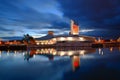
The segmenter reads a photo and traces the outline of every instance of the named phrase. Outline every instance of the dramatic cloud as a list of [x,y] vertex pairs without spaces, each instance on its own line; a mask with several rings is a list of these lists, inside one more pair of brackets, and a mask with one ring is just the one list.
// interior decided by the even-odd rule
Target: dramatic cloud
[[[61,12],[60,8],[60,4],[55,0],[50,1],[48,0],[42,0],[44,1],[38,0],[10,0],[12,1],[6,0],[0,0],[0,25],[1,31],[0,29],[1,37],[6,35],[4,34],[9,34],[10,32],[14,32],[14,34],[12,34],[12,36],[21,36],[26,33],[28,33],[34,36],[35,35],[44,34],[47,32],[45,30],[53,29],[54,28],[59,29],[65,27],[67,27],[66,24],[68,24],[67,19],[68,18],[63,17],[63,12]],[[7,35],[7,36],[11,36],[11,35]],[[45,33],[43,33],[44,31]],[[62,25],[59,25],[60,24]],[[64,25],[65,23],[65,26]],[[41,34],[40,33],[41,31]],[[40,34],[37,34],[38,33]]]
[[79,24],[81,32],[79,33],[82,34],[88,35],[99,36],[112,37],[115,35],[116,37],[120,36],[120,22],[119,24],[120,18],[120,1],[118,0],[0,0],[0,37],[3,37],[8,36],[6,37],[13,36],[24,36],[22,35],[28,33],[31,35],[36,37],[46,35],[48,30],[54,30],[55,32],[55,34],[66,34],[69,32],[70,28],[70,19],[72,19]]
[[[57,0],[61,3],[62,6],[62,10],[64,14],[65,17],[68,17],[77,21],[80,25],[82,29],[86,28],[91,29],[97,29],[97,32],[99,28],[102,33],[101,29],[106,29],[102,32],[104,33],[104,31],[106,31],[116,33],[112,31],[117,31],[118,34],[119,32],[118,36],[120,36],[120,34],[119,29],[120,31],[120,22],[119,24],[120,18],[120,0]],[[110,33],[109,33],[110,35],[112,34]],[[116,35],[116,34],[113,34],[115,35]]]

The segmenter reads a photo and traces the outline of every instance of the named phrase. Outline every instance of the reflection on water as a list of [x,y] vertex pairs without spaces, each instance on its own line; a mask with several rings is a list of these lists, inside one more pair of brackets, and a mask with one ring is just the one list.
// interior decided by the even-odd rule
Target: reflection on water
[[[35,58],[35,55],[40,55],[44,56],[50,60],[54,60],[54,57],[57,56],[69,56],[72,60],[73,63],[75,59],[75,62],[77,58],[79,61],[78,61],[80,64],[80,56],[83,56],[87,54],[94,53],[98,51],[98,54],[103,55],[104,55],[104,48],[98,48],[97,50],[94,48],[85,48],[81,49],[77,48],[60,48],[56,49],[52,48],[41,48],[39,49],[29,49],[26,51],[15,51],[17,50],[13,51],[9,51],[11,50],[5,51],[7,52],[3,51],[0,51],[0,56],[2,56],[2,53],[5,52],[6,54],[8,57],[11,52],[15,54],[12,55],[15,56],[19,54],[23,54],[24,58],[24,60],[30,61],[29,60],[29,59],[34,58]],[[113,47],[110,47],[109,50],[111,53],[113,51]],[[118,48],[119,50],[120,52],[120,47]]]
[[[0,51],[0,66],[3,66],[0,70],[1,73],[3,68],[4,74],[0,73],[0,75],[1,75],[5,75],[9,73],[5,73],[7,68],[8,71],[12,71],[8,69],[12,68],[10,67],[9,66],[12,66],[14,68],[16,68],[16,66],[17,65],[21,66],[22,64],[22,68],[23,70],[27,71],[25,72],[23,73],[27,74],[26,72],[29,72],[33,69],[33,71],[31,72],[35,72],[35,73],[40,71],[42,78],[39,80],[48,80],[50,77],[51,79],[52,80],[57,80],[56,77],[58,78],[59,75],[59,77],[63,77],[63,79],[59,79],[60,80],[72,80],[72,75],[74,76],[73,79],[74,80],[76,79],[77,80],[81,79],[81,78],[74,78],[76,75],[80,74],[84,76],[86,76],[87,73],[89,73],[90,72],[85,73],[84,74],[86,75],[81,74],[85,71],[83,70],[88,71],[93,69],[90,68],[95,65],[99,65],[101,69],[102,68],[106,67],[101,65],[105,64],[103,65],[107,64],[107,66],[107,67],[111,66],[114,68],[115,66],[113,65],[118,65],[120,68],[120,63],[118,64],[113,63],[118,61],[117,60],[119,61],[120,55],[118,55],[120,52],[120,47],[116,48],[112,47],[108,48],[97,48],[99,49],[91,48],[85,48],[81,49],[77,48],[47,48],[33,49],[29,49],[26,51],[9,51],[11,50],[5,51]],[[34,78],[36,77],[37,79],[28,79],[31,80],[38,80],[38,78],[40,75],[36,74],[30,77]],[[114,57],[115,54],[117,54],[117,59],[115,56],[115,58],[112,62],[112,58],[111,60],[110,56]],[[28,67],[25,69],[24,69],[28,64],[29,62],[30,69]],[[6,80],[8,79],[1,78],[1,76],[0,77],[0,80]],[[34,59],[34,63],[32,65],[30,62],[32,62]],[[109,57],[107,62],[106,60],[106,57]],[[9,80],[14,80],[14,78],[13,77]],[[25,76],[23,76],[21,73],[22,77],[25,77],[28,75]],[[35,63],[35,61],[38,61],[38,63]],[[77,73],[78,70],[81,73]],[[11,76],[13,76],[12,74],[12,72],[11,72]],[[15,61],[15,60],[19,60],[20,61]],[[44,70],[48,70],[49,71],[44,71]],[[20,78],[23,79],[27,79],[25,78]],[[30,75],[32,75],[32,73],[29,74]],[[18,75],[17,74],[15,71],[16,75]],[[46,79],[46,77],[47,77],[49,78]],[[83,77],[82,79],[85,80]],[[9,65],[7,67],[6,65]],[[54,77],[54,78],[52,77],[53,75]],[[69,76],[70,78],[70,79],[68,78]],[[12,62],[9,61],[11,60]],[[32,68],[33,67],[34,67],[36,68]],[[118,71],[120,70],[119,68]],[[72,72],[69,71],[71,70]],[[17,73],[20,74],[19,72]],[[64,75],[66,76],[61,76]],[[103,59],[104,57],[105,59]],[[100,62],[99,60],[100,58]],[[24,63],[25,61],[26,63]],[[3,63],[7,63],[5,64]],[[110,63],[108,64],[106,63]],[[5,68],[3,67],[5,66]],[[17,68],[16,70],[18,70]],[[97,69],[96,71],[98,71]],[[17,80],[19,80],[18,78]],[[72,73],[73,72],[75,73]],[[49,76],[50,75],[52,76]]]
[[73,71],[77,70],[80,66],[80,56],[82,56],[86,54],[88,54],[93,53],[97,50],[93,48],[89,48],[85,50],[84,48],[84,50],[80,49],[82,50],[75,49],[77,50],[67,49],[57,49],[57,50],[53,48],[44,48],[40,49],[35,49],[27,50],[27,51],[24,55],[25,58],[23,59],[29,61],[29,59],[34,57],[36,55],[42,55],[46,57],[50,60],[54,60],[54,57],[57,56],[69,56],[71,59],[73,70]]
[[96,50],[97,49],[89,48],[91,49],[81,50],[71,50],[67,49],[61,50],[62,49],[57,50],[53,48],[46,48],[42,49],[32,49],[27,51],[25,55],[25,59],[29,60],[29,58],[31,58],[35,55],[43,55],[49,58],[49,60],[53,60],[53,57],[56,56],[69,56],[78,55],[82,55],[95,52]]
[[112,52],[113,51],[113,47],[110,47],[110,51]]
[[79,69],[80,65],[80,56],[79,55],[76,55],[72,56],[72,63],[73,71],[77,71],[75,70]]

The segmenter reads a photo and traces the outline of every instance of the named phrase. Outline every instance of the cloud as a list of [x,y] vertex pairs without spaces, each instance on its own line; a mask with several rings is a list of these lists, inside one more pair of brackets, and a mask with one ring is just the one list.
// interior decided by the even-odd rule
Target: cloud
[[[120,4],[119,6],[120,1],[118,0],[63,0],[65,1],[61,0],[57,0],[61,3],[62,10],[64,14],[65,17],[68,17],[78,22],[81,28],[82,29],[86,28],[87,29],[97,29],[97,31],[102,29],[104,32],[103,28],[104,29],[108,31],[113,31],[111,30],[119,32],[118,33],[117,36],[120,36],[120,32],[117,31],[118,29],[120,30],[120,22],[119,24],[120,16]],[[110,33],[110,34],[114,35],[113,36],[117,34],[114,32],[112,33],[114,34]],[[93,33],[94,35],[94,30]]]
[[86,23],[87,24],[91,26],[95,26],[95,28],[97,28],[96,26],[98,26],[99,29],[101,26],[104,26],[104,24],[103,20],[106,19],[111,19],[116,16],[119,16],[120,14],[119,15],[120,11],[118,10],[120,7],[120,5],[117,4],[120,3],[120,1],[118,0],[113,0],[115,1],[111,0],[83,0],[85,1],[81,0],[77,1],[79,0],[63,0],[65,1],[60,0],[61,4],[63,9],[64,15],[68,17],[76,20],[79,21],[79,22],[81,25]]
[[[16,33],[13,36],[23,35],[25,33],[31,33],[32,35],[39,31],[39,32],[43,32],[42,29],[46,29],[48,30],[52,28],[52,29],[54,28],[58,29],[56,28],[63,28],[58,26],[63,26],[58,24],[62,23],[63,25],[67,23],[67,18],[63,17],[63,13],[60,9],[60,7],[59,3],[55,0],[50,1],[48,0],[41,1],[39,0],[10,0],[12,1],[6,0],[0,0],[0,26],[4,26],[6,28],[4,29],[0,28],[2,29],[1,31],[5,33],[9,33],[10,32],[9,30],[5,30],[5,29],[9,29],[14,31]],[[4,33],[3,36],[5,36]]]
[[5,36],[11,36],[9,33],[13,33],[12,36],[19,36],[17,35],[21,36],[26,33],[29,33],[34,36],[35,35],[43,35],[47,33],[47,30],[51,30],[56,29],[55,32],[56,34],[61,33],[61,31],[66,34],[70,29],[70,19],[72,19],[79,24],[81,31],[81,33],[87,35],[88,33],[88,31],[91,35],[96,33],[96,35],[100,35],[102,34],[97,34],[96,30],[99,32],[97,33],[104,31],[104,30],[107,32],[117,31],[112,33],[110,34],[120,36],[120,32],[118,32],[119,29],[120,31],[120,22],[119,24],[120,18],[120,4],[119,6],[120,1],[118,0],[50,0],[52,1],[48,0],[0,0],[0,33],[1,33],[0,37]]
[[93,29],[83,29],[79,32],[85,33],[93,31],[96,31]]

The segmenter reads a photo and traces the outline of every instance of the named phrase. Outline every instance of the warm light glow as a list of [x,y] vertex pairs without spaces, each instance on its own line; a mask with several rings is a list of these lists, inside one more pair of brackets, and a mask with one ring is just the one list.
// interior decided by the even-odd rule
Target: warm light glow
[[79,38],[80,41],[84,41],[84,38],[80,37]]
[[77,25],[73,24],[73,34],[78,35],[79,33],[79,27]]
[[15,55],[17,52],[18,51],[14,51]]
[[61,53],[60,51],[60,56],[66,55],[64,54],[66,53],[62,51]]
[[60,37],[59,39],[60,41],[64,41],[66,39],[64,37]]
[[45,42],[45,46],[46,45],[49,43]]
[[69,56],[73,55],[72,51],[69,51],[68,54]]
[[39,45],[39,42],[36,44]]
[[114,51],[113,50],[113,47],[110,47],[110,52]]
[[55,51],[54,50],[53,55],[56,55],[58,53]]
[[43,45],[45,43],[42,42],[41,44]]
[[74,39],[71,37],[66,38],[69,40],[67,41],[72,41]]
[[71,20],[71,34],[74,35],[79,35],[79,26],[75,24],[73,20]]
[[84,55],[85,54],[85,50],[83,50],[79,52],[81,53],[79,54]]
[[56,38],[53,38],[54,41],[56,41]]
[[99,37],[98,40],[99,44],[101,41],[101,39]]

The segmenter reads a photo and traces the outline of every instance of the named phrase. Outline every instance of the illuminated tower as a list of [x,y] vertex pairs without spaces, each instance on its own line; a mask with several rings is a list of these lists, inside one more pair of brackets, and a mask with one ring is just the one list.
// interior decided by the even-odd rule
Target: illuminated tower
[[79,35],[79,26],[75,24],[73,20],[71,20],[71,30],[70,34],[73,35]]

